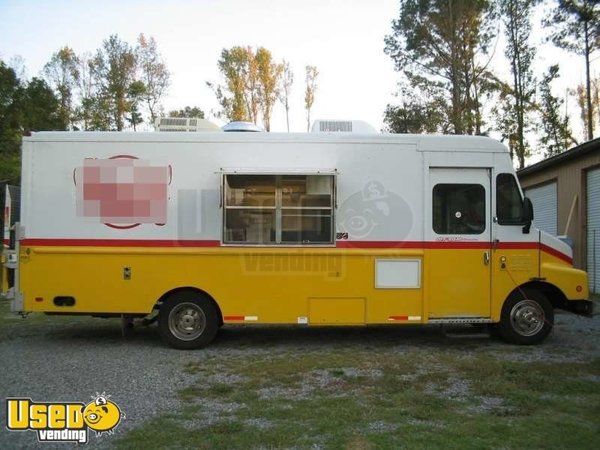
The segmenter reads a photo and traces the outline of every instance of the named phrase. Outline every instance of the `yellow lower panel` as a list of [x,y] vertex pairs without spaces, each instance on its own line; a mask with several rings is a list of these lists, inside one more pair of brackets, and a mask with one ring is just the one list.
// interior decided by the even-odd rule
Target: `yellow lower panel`
[[[38,248],[21,249],[21,288],[25,298],[25,310],[31,311],[94,313],[149,313],[158,299],[167,292],[180,287],[194,287],[205,291],[217,301],[224,317],[233,317],[228,322],[239,323],[242,317],[250,317],[253,323],[302,323],[302,319],[309,316],[309,298],[362,298],[360,317],[355,310],[356,305],[352,302],[342,309],[346,323],[389,323],[389,316],[422,316],[422,289],[374,289],[374,258],[423,258],[423,250],[276,249],[242,249],[238,248],[190,249],[62,247]],[[60,307],[53,304],[54,296],[75,296],[76,304],[72,307]],[[322,324],[327,322],[328,313],[323,311],[315,316]],[[123,271],[130,268],[131,279],[125,279]]]
[[[237,317],[230,322],[239,322],[241,317],[250,317],[252,323],[302,323],[310,314],[312,323],[383,323],[406,323],[402,316],[425,321],[430,317],[475,316],[498,320],[503,302],[515,287],[539,276],[538,250],[492,250],[489,267],[484,264],[483,250],[431,249],[427,250],[391,249],[281,249],[220,248],[198,249],[63,247],[22,248],[20,257],[21,285],[27,311],[94,313],[149,313],[159,298],[175,288],[192,287],[205,291],[216,300],[224,316]],[[375,289],[375,259],[388,258],[422,260],[422,281],[419,288],[391,289]],[[570,293],[583,286],[582,298],[587,292],[585,276],[555,257],[543,255],[542,268],[549,268],[541,277]],[[309,310],[309,299],[331,299],[362,299],[362,307],[354,300],[343,304],[317,305],[315,312]],[[71,296],[76,298],[75,306],[62,308],[53,304],[55,296]],[[130,268],[131,279],[124,279],[125,268]],[[502,257],[506,257],[508,264],[502,269]]]

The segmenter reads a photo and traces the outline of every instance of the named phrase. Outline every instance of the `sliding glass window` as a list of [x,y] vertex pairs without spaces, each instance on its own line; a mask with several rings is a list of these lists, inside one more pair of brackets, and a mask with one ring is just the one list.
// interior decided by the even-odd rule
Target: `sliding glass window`
[[333,243],[334,175],[225,175],[224,180],[225,200],[224,243],[255,245],[296,245],[329,244]]

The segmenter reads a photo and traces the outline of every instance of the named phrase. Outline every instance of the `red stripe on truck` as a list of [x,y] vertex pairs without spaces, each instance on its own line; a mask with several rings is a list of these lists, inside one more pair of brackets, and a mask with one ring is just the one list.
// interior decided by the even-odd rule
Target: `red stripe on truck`
[[87,246],[110,247],[219,247],[221,243],[217,240],[164,240],[142,239],[46,239],[28,238],[21,241],[21,245],[26,246]]
[[392,320],[397,321],[395,320],[402,321],[406,321],[408,320],[408,316],[389,316],[388,320]]
[[[21,240],[21,245],[26,246],[75,246],[122,247],[220,247],[221,243],[217,240],[165,240],[143,239],[74,239],[62,238],[58,239],[52,238],[29,238]],[[492,244],[488,242],[441,241],[336,241],[336,248],[381,249],[385,248],[412,249],[492,249]],[[540,244],[536,242],[502,242],[495,245],[496,249],[539,249],[572,265],[572,258],[557,250],[544,244]]]

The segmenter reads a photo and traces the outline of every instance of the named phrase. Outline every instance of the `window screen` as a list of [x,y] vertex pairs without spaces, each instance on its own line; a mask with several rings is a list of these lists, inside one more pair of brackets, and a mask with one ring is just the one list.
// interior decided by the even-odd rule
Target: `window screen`
[[282,244],[292,245],[307,244],[325,244],[333,242],[334,179],[333,175],[225,175],[225,198],[224,243],[260,244],[271,245]]
[[498,223],[502,225],[523,225],[523,201],[521,197],[515,177],[511,174],[506,173],[504,174],[499,174],[496,179],[496,211]]
[[438,234],[479,234],[483,233],[486,227],[486,223],[485,190],[483,186],[478,184],[437,184],[433,190],[433,229]]

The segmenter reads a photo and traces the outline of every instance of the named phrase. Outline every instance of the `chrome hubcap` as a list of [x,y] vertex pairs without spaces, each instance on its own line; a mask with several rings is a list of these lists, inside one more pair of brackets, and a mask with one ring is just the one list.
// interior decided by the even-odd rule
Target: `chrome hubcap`
[[540,332],[544,325],[545,315],[541,306],[536,302],[532,300],[523,300],[514,305],[511,311],[510,318],[513,329],[522,336],[532,336]]
[[171,333],[177,338],[181,340],[188,341],[198,338],[204,331],[206,327],[206,317],[203,311],[196,303],[186,302],[178,305],[169,313],[169,328]]

